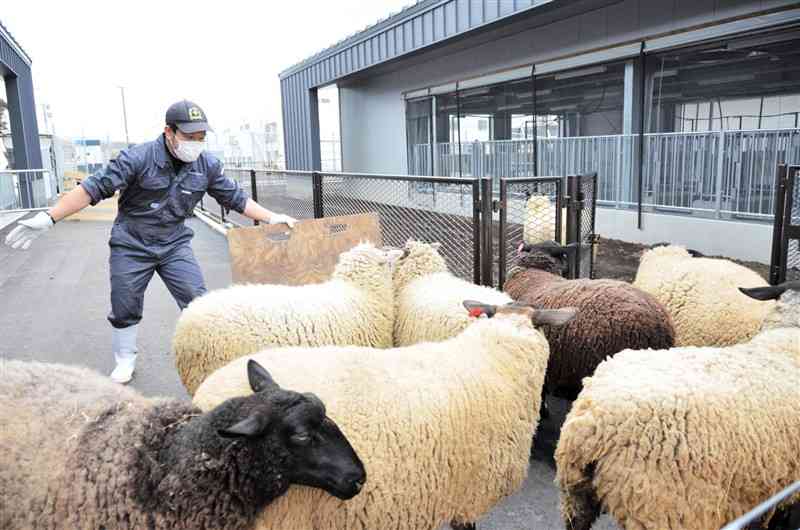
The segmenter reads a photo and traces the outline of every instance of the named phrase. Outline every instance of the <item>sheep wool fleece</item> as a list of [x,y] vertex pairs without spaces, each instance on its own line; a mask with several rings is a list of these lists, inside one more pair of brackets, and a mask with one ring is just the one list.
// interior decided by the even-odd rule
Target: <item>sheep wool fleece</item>
[[[525,202],[525,217],[523,225],[523,240],[525,243],[532,244],[556,239],[555,229],[556,223],[556,208],[554,203],[546,195],[533,195]],[[567,212],[566,208],[562,208],[561,221],[562,221],[561,236],[561,244],[565,243],[566,237]]]
[[754,300],[739,292],[738,287],[748,288],[762,286],[765,282],[756,272],[725,259],[693,257],[682,247],[668,246],[646,251],[641,260],[634,285],[653,296],[664,305],[672,317],[675,326],[677,346],[727,346],[748,341],[757,333],[774,303]]
[[599,509],[609,512],[626,530],[704,530],[721,527],[800,478],[800,384],[800,329],[776,329],[759,334],[751,342],[726,348],[677,347],[655,356],[646,351],[627,350],[602,363],[591,378],[586,379],[583,390],[567,416],[556,451],[557,481],[561,490],[562,510],[568,529],[588,530]]
[[[261,512],[256,528],[260,530],[436,530],[447,522],[475,522],[502,498],[515,492],[526,478],[531,443],[536,426],[548,353],[547,341],[524,318],[513,316],[506,318],[480,319],[452,340],[379,351],[357,347],[285,348],[266,350],[251,356],[287,385],[302,385],[325,401],[329,417],[336,421],[364,462],[369,477],[362,493],[343,503],[318,490],[294,487]],[[229,397],[251,393],[242,369],[247,359],[241,358],[213,373],[199,388],[193,400],[201,409],[208,409]]]
[[235,358],[273,346],[359,345],[380,348],[391,348],[394,320],[394,300],[391,271],[385,252],[369,244],[362,244],[341,254],[331,279],[324,283],[299,286],[267,285],[240,285],[211,292],[194,300],[179,318],[173,339],[176,366],[184,386],[192,395],[207,375]]
[[444,259],[432,244],[416,241],[408,241],[404,247],[408,254],[398,264],[393,275],[396,302],[394,330],[394,346],[406,346],[429,341],[439,341],[454,337],[470,324],[471,320],[462,305],[464,300],[474,300],[489,304],[502,305],[511,301],[510,297],[493,289],[473,284],[457,278],[450,273]]
[[0,507],[0,528],[11,530],[74,530],[79,529],[132,530],[201,529],[240,530],[252,525],[252,513],[246,518],[241,509],[219,510],[221,506],[234,506],[235,498],[226,500],[222,491],[209,491],[206,485],[197,484],[197,491],[217,508],[206,508],[199,499],[171,499],[169,489],[170,475],[157,482],[159,471],[151,467],[160,442],[171,429],[200,413],[193,407],[173,401],[148,399],[88,369],[64,365],[6,360],[0,368],[0,489],[3,498]]
[[491,288],[476,285],[458,278],[446,271],[427,275],[412,281],[396,294],[395,346],[406,346],[429,341],[440,341],[454,337],[474,321],[465,311],[462,304],[464,300],[473,300],[495,305],[502,305],[511,302],[511,298],[505,294]]
[[522,268],[509,278],[503,289],[515,300],[538,307],[552,309],[576,306],[579,310],[574,320],[561,327],[548,327],[544,329],[552,350],[545,386],[548,391],[573,400],[580,391],[583,378],[592,375],[597,365],[609,356],[626,349],[665,349],[674,346],[675,333],[670,317],[663,306],[652,296],[624,282],[605,279],[594,280],[582,279],[568,280],[538,269]]

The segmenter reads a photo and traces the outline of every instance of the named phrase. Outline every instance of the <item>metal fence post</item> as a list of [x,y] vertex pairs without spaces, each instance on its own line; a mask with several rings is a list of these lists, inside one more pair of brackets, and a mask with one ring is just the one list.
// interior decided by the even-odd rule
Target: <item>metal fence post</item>
[[499,178],[500,200],[499,206],[500,210],[499,233],[498,278],[498,289],[502,290],[504,285],[507,269],[507,251],[506,247],[507,237],[507,183],[505,178]]
[[[251,196],[252,200],[257,203],[258,201],[257,183],[256,178],[256,173],[255,169],[251,169],[250,172]],[[253,223],[255,226],[259,226],[259,221],[254,219]]]
[[481,205],[481,180],[473,177],[472,182],[473,214],[473,283],[481,285],[481,277],[482,273],[481,269],[482,257],[481,252],[482,228]]
[[775,206],[771,255],[770,278],[769,277],[770,284],[775,285],[781,283],[781,267],[783,252],[783,226],[787,185],[787,165],[783,164],[778,164],[775,183]]
[[493,255],[493,240],[492,242],[493,228],[492,197],[492,183],[490,178],[481,178],[481,207],[483,230],[484,238],[483,236],[482,269],[482,284],[491,287],[493,284],[493,271],[492,267]]
[[324,218],[323,197],[322,174],[316,171],[312,172],[312,186],[314,219]]
[[567,176],[567,228],[566,241],[567,245],[573,245],[574,251],[568,254],[569,258],[568,277],[571,279],[579,278],[580,274],[581,243],[580,238],[581,207],[582,193],[580,187],[580,176]]
[[722,201],[722,195],[725,149],[725,131],[721,130],[718,137],[717,172],[715,185],[716,201],[716,217],[721,219]]

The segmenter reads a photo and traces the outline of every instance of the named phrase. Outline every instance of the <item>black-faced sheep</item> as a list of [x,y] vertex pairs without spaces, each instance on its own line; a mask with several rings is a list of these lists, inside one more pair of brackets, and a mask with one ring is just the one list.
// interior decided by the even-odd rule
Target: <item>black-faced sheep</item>
[[[704,530],[720,528],[800,478],[800,329],[795,327],[765,330],[749,342],[727,347],[679,347],[658,352],[626,350],[603,362],[585,384],[564,423],[555,456],[563,519],[568,530],[588,530],[602,511],[611,514],[625,530]],[[783,504],[800,501],[799,494]],[[765,524],[775,512],[769,512]]]
[[0,367],[0,491],[0,528],[9,530],[56,529],[156,530],[195,529],[241,530],[251,528],[259,511],[296,483],[322,489],[344,500],[357,495],[366,479],[364,466],[336,424],[326,416],[325,406],[314,394],[302,394],[280,388],[264,369],[253,362],[247,369],[252,395],[227,401],[204,414],[190,404],[174,400],[147,398],[88,369],[66,365],[6,360]]
[[538,307],[552,309],[572,306],[579,310],[577,317],[567,325],[559,328],[543,328],[551,349],[545,389],[548,393],[573,400],[580,393],[582,379],[592,374],[599,363],[607,357],[625,349],[664,349],[674,346],[674,329],[669,315],[655,298],[628,284],[613,280],[567,280],[557,275],[567,270],[566,248],[553,241],[533,245],[525,244],[520,246],[517,267],[503,288],[515,300]]

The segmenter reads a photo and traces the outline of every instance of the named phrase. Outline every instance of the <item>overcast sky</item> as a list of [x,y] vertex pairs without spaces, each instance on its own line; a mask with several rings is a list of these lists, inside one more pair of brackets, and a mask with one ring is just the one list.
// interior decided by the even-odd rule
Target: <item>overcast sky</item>
[[244,122],[280,121],[280,101],[279,72],[411,3],[415,0],[254,1],[228,0],[211,2],[170,0],[153,1],[85,0],[70,2],[35,0],[5,0],[0,19],[32,59],[37,104],[50,103],[57,135],[88,136],[125,140],[119,84],[125,87],[130,140],[135,142],[153,139],[161,130],[167,105],[185,97],[203,106],[214,128],[237,127]]

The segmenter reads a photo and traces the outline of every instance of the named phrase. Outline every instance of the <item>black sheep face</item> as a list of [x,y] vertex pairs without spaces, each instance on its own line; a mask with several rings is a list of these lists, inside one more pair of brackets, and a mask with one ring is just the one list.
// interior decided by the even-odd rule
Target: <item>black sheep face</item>
[[248,410],[246,419],[218,432],[224,438],[245,438],[269,452],[281,454],[282,472],[289,483],[323,489],[335,497],[346,500],[358,494],[366,480],[366,474],[363,464],[347,439],[333,420],[327,417],[324,403],[312,393],[300,393],[280,388],[264,368],[251,359],[248,363],[248,378],[254,395],[243,399],[251,401],[244,407]]
[[540,242],[542,243],[530,244],[524,243],[519,246],[518,253],[517,266],[523,268],[539,270],[562,276],[565,276],[568,272],[568,257],[567,248],[553,241]]

